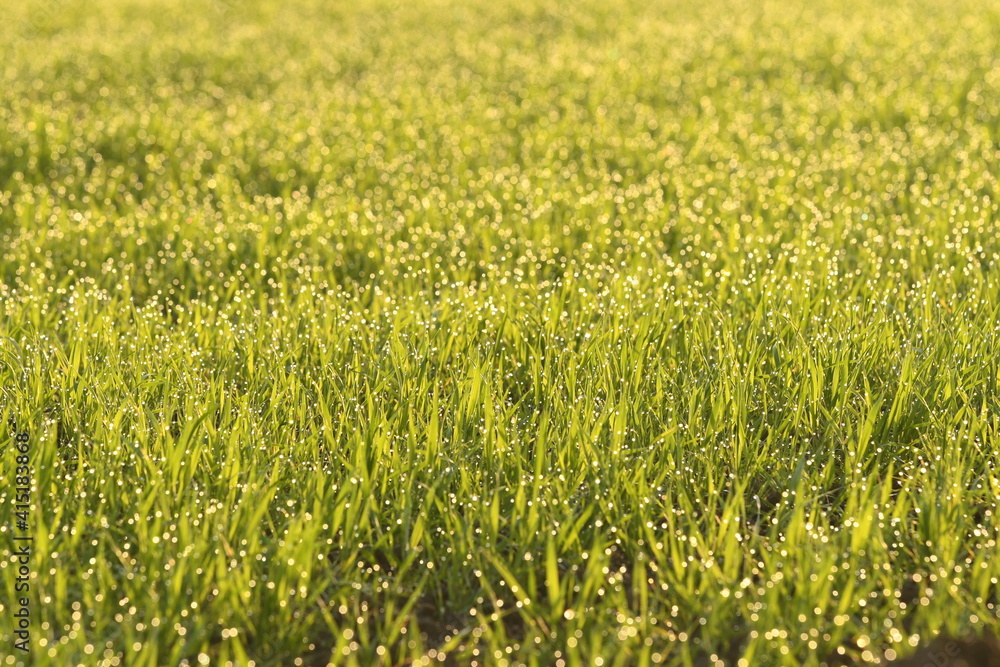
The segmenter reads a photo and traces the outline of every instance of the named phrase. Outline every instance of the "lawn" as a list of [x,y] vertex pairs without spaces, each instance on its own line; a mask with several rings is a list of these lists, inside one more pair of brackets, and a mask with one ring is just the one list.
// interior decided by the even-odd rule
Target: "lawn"
[[1000,3],[965,0],[652,0],[648,2],[211,0],[31,0],[0,7],[0,462],[0,665],[60,666],[289,665],[772,666],[881,665],[938,636],[1000,631],[1000,203]]

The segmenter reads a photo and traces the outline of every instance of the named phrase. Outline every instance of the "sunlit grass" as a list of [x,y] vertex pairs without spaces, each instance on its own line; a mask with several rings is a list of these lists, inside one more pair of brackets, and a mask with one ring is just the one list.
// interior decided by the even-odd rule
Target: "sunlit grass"
[[[31,431],[35,487],[31,665],[44,665],[466,665],[862,665],[905,654],[939,632],[998,631],[1000,400],[1000,191],[1000,6],[989,2],[735,2],[578,3],[547,10],[542,2],[211,2],[207,0],[35,1],[0,8],[0,417]],[[6,430],[0,464],[1,656],[11,649],[13,458]]]

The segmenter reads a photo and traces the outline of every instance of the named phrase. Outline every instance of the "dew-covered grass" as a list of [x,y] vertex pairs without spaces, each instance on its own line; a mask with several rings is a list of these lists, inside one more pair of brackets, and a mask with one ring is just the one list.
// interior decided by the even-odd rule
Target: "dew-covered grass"
[[389,1],[33,0],[0,7],[0,416],[30,433],[34,481],[31,657],[12,650],[14,456],[9,428],[0,437],[0,656],[33,665],[649,665],[858,665],[904,656],[937,634],[997,631],[1000,423],[1000,187],[1000,5],[991,1],[736,0],[546,3],[539,0]]

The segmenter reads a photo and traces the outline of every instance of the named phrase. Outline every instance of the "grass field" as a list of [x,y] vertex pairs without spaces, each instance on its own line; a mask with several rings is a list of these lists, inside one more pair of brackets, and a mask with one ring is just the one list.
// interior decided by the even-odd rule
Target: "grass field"
[[[997,498],[1000,494],[1000,3],[965,0],[819,0],[598,2],[375,1],[41,0],[3,3],[0,19],[0,418],[0,665],[188,665],[850,665],[883,664],[938,635],[1000,630]],[[16,649],[17,612],[30,614],[30,653]],[[31,536],[30,576],[18,583],[18,548]]]

